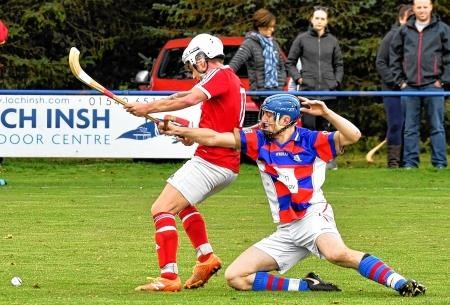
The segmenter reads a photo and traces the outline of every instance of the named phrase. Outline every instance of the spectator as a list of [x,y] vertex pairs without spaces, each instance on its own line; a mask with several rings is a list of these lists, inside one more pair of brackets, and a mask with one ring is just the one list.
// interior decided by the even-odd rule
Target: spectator
[[[299,85],[299,90],[335,90],[341,85],[344,73],[342,56],[340,47],[336,37],[329,33],[328,26],[328,8],[321,6],[315,6],[312,16],[310,20],[310,25],[307,32],[301,33],[297,36],[291,46],[286,64],[289,75],[291,76],[295,83]],[[303,127],[315,130],[325,130],[330,131],[331,125],[321,117],[316,117],[306,114],[302,118]],[[325,101],[330,109],[337,110],[338,103],[336,97],[328,96],[317,97]],[[334,159],[326,166],[330,169],[337,169],[337,165]],[[299,72],[297,68],[297,63],[300,58],[302,66]]]
[[[402,135],[404,120],[404,116],[401,105],[401,100],[400,96],[384,96],[383,100],[387,124],[387,132],[386,136],[387,142],[387,166],[390,168],[397,168],[401,165]],[[411,5],[403,4],[399,6],[398,21],[385,36],[381,42],[377,53],[376,62],[376,67],[381,79],[382,90],[397,90],[398,88],[395,83],[392,72],[389,67],[389,52],[390,44],[394,35],[398,30],[400,25],[405,24],[409,16],[413,14]]]
[[[271,12],[263,8],[255,12],[252,19],[253,23],[253,30],[246,34],[246,38],[232,59],[229,64],[234,71],[238,71],[244,63],[247,67],[251,90],[259,90],[263,91],[267,90],[272,91],[282,90],[286,84],[287,74],[285,66],[285,61],[282,56],[282,52],[278,44],[272,35],[275,29],[276,22],[276,18]],[[259,106],[266,96],[258,96],[252,98]]]
[[[431,0],[415,0],[412,5],[415,15],[410,17],[407,22],[393,37],[390,50],[391,67],[395,81],[402,91],[410,93],[429,92],[442,92],[444,85],[450,83],[450,27],[440,20],[439,16],[432,13],[433,7]],[[444,121],[445,101],[444,96],[401,96],[401,103],[405,110],[405,119],[403,149],[403,167],[407,169],[418,168],[420,161],[420,118],[422,102],[426,110],[428,122],[430,126],[431,152],[431,163],[435,168],[442,169],[447,168],[447,148]]]

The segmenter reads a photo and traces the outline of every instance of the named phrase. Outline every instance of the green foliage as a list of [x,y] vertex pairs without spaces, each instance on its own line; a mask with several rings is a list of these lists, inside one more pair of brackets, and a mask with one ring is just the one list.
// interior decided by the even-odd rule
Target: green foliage
[[[111,88],[128,87],[130,78],[138,71],[143,68],[138,56],[138,52],[145,53],[152,49],[153,32],[145,27],[150,23],[155,26],[159,26],[161,17],[149,9],[154,1],[146,0],[137,2],[120,0],[116,1],[81,0],[47,1],[43,3],[36,1],[20,1],[8,0],[2,7],[8,7],[1,17],[7,24],[10,30],[8,42],[0,50],[0,87],[5,88],[62,89],[81,88],[79,83],[71,74],[66,61],[70,47],[75,46],[80,49],[84,68],[94,77]],[[156,49],[152,55],[158,54]],[[60,65],[66,66],[63,70]]]

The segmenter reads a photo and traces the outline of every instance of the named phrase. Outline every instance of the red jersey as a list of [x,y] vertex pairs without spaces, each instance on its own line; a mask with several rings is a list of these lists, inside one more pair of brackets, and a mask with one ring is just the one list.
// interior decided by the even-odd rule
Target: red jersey
[[[210,70],[205,74],[200,82],[195,87],[201,90],[209,98],[201,105],[201,115],[199,123],[199,128],[209,128],[219,132],[233,132],[235,128],[241,128],[244,122],[245,106],[245,90],[241,85],[240,80],[229,66],[223,66],[223,67]],[[235,173],[239,173],[240,153],[234,149],[218,147],[208,147],[200,144],[194,154],[213,164],[230,169]]]

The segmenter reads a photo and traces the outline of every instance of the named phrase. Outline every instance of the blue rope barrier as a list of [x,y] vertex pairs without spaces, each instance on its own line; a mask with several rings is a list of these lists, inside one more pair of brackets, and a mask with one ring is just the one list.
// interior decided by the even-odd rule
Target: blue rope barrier
[[[275,94],[286,93],[298,96],[312,97],[335,96],[365,97],[372,96],[380,97],[385,96],[450,96],[450,91],[428,91],[424,92],[410,91],[246,91],[247,95],[252,96],[266,96]],[[35,90],[13,89],[0,89],[0,95],[100,95],[102,94],[95,90]],[[144,91],[136,90],[114,90],[113,93],[117,95],[126,95],[135,96],[139,95],[166,96],[178,92],[178,91]]]

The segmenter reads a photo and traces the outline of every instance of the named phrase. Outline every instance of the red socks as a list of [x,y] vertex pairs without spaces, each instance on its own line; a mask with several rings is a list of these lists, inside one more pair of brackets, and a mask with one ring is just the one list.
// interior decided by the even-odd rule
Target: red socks
[[[176,259],[178,244],[178,234],[177,232],[175,218],[173,214],[164,212],[154,215],[153,217],[155,228],[155,240],[159,265],[162,278],[175,279],[178,275],[178,271]],[[206,226],[202,216],[195,207],[189,206],[181,211],[179,215],[185,230],[193,246],[197,252],[197,259],[201,262],[206,261],[211,255],[213,251],[211,245],[209,244],[206,230]]]
[[155,240],[156,246],[159,265],[161,272],[161,277],[169,279],[175,279],[178,273],[176,261],[177,250],[178,244],[178,234],[176,228],[176,224],[174,215],[168,213],[159,213],[153,216],[155,228]]
[[212,248],[209,243],[205,223],[203,218],[197,209],[193,206],[189,206],[178,213],[179,216],[183,224],[183,226],[193,246],[197,252],[197,257],[200,262],[206,261],[210,256],[212,252]]

